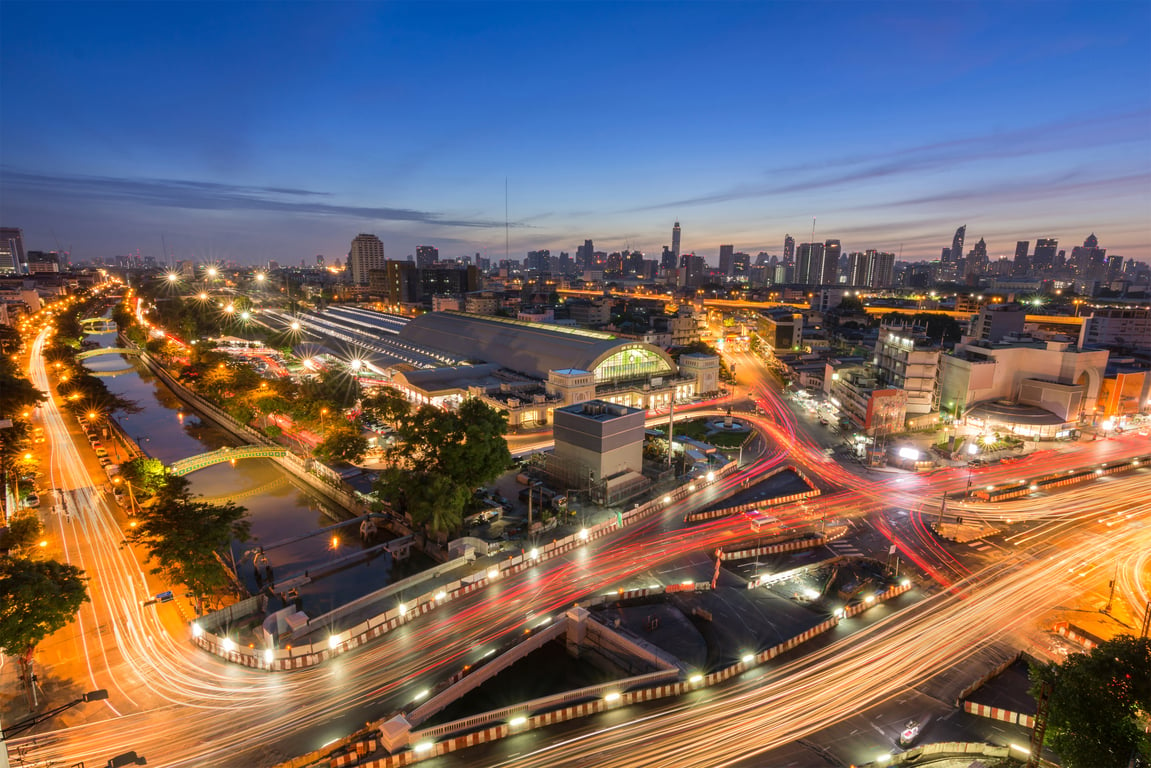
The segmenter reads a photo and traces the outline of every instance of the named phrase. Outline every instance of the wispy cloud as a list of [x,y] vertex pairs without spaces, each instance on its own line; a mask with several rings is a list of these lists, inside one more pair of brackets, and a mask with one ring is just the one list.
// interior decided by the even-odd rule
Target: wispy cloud
[[324,202],[330,193],[302,189],[222,184],[192,180],[39,174],[5,167],[0,170],[0,179],[10,191],[20,190],[52,197],[119,202],[160,207],[197,210],[250,211],[385,221],[413,222],[452,227],[479,228],[503,228],[503,221],[451,217],[440,213],[407,208],[344,205]]
[[[1145,111],[1055,122],[1007,132],[994,133],[903,148],[894,151],[842,157],[818,163],[808,163],[766,170],[757,175],[774,180],[743,182],[713,193],[633,208],[631,213],[720,203],[743,199],[760,198],[860,184],[864,182],[951,168],[978,161],[999,160],[1133,142],[1146,142],[1151,113]],[[773,181],[782,177],[791,179],[784,183]]]

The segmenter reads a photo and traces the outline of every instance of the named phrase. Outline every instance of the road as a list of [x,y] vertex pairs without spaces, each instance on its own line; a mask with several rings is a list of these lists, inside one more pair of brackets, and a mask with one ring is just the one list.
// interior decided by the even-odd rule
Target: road
[[[680,522],[686,510],[705,504],[712,490],[674,505],[642,524],[506,579],[418,619],[378,641],[317,668],[274,675],[228,665],[189,644],[170,606],[142,606],[145,599],[166,586],[150,581],[133,550],[122,546],[123,518],[106,496],[91,486],[93,467],[72,444],[67,424],[53,403],[40,409],[52,444],[51,478],[69,494],[71,516],[50,521],[65,557],[90,573],[93,598],[76,623],[48,641],[59,657],[51,663],[51,672],[81,688],[107,688],[111,698],[74,727],[43,732],[31,754],[35,759],[98,764],[131,748],[157,766],[265,766],[315,748],[417,700],[423,691],[584,595],[651,574],[716,547],[754,538],[745,523],[722,520],[685,529]],[[948,574],[946,589],[845,639],[769,673],[749,676],[729,687],[699,693],[642,722],[620,721],[613,730],[596,730],[572,744],[558,744],[513,758],[514,765],[581,765],[593,754],[597,765],[729,765],[812,734],[826,725],[884,701],[946,667],[962,663],[983,646],[1002,637],[1009,626],[1030,623],[1075,588],[1055,579],[1069,567],[1060,536],[1078,536],[1076,558],[1110,555],[1136,565],[1149,544],[1134,522],[1145,519],[1146,506],[1137,506],[1132,519],[1101,534],[1086,517],[1019,546],[1018,551],[967,576]],[[751,479],[779,463],[787,451],[825,485],[843,488],[783,515],[796,520],[832,513],[859,516],[940,493],[930,478],[890,475],[862,477],[833,463],[773,394],[764,392],[760,404],[766,415],[751,417],[771,438],[763,456],[724,483]],[[32,375],[38,386],[48,389],[40,338],[34,348]],[[1148,498],[1139,478],[1115,478],[1114,488],[1135,487],[1135,498]],[[1046,504],[1052,512],[1065,508],[1062,494]]]

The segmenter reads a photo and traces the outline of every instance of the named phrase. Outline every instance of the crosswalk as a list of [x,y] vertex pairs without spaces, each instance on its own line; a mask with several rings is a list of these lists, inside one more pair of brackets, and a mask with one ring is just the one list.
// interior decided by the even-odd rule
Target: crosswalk
[[856,547],[849,541],[838,540],[829,543],[827,546],[838,555],[850,557],[861,557],[864,553]]
[[986,541],[979,539],[967,542],[968,546],[981,552],[993,549],[995,548]]

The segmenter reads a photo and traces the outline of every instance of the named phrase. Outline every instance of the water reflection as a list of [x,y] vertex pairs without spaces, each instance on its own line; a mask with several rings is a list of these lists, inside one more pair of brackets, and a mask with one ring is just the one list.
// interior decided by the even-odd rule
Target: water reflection
[[[192,492],[218,503],[231,499],[247,509],[251,525],[251,540],[233,543],[231,554],[243,582],[251,593],[267,588],[269,572],[274,583],[282,583],[288,578],[328,567],[334,560],[385,540],[361,541],[355,523],[339,530],[339,547],[331,548],[331,534],[310,535],[346,519],[346,512],[313,492],[269,459],[250,459],[208,467],[187,475]],[[94,371],[120,370],[131,364],[134,372],[104,379],[110,391],[135,403],[140,412],[115,416],[124,429],[148,455],[167,463],[238,443],[230,434],[194,413],[136,357],[109,355],[86,359],[85,366]],[[386,585],[392,577],[392,557],[381,554],[364,563],[357,564],[297,587],[305,611],[312,616]],[[104,347],[116,346],[116,334],[102,334],[90,336]],[[256,562],[260,548],[287,540],[294,541],[265,550],[257,572]],[[403,572],[419,567],[405,562]]]

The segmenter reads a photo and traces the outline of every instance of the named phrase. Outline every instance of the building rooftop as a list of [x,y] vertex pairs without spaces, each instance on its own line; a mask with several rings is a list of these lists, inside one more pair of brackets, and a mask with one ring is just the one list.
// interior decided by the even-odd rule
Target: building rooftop
[[642,410],[601,400],[590,400],[554,410],[557,414],[561,412],[573,414],[589,419],[604,422],[637,413],[643,413]]

